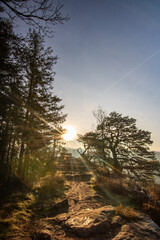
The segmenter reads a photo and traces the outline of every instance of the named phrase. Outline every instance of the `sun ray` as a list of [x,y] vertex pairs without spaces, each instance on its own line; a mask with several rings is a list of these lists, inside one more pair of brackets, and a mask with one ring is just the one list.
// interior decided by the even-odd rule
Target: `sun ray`
[[65,127],[66,131],[62,136],[62,137],[65,141],[69,141],[73,140],[76,136],[77,135],[76,132],[75,128],[71,126],[67,126]]

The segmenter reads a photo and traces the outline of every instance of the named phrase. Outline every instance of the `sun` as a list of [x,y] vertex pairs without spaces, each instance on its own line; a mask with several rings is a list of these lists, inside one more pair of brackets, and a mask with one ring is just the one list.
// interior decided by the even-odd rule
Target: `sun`
[[77,135],[76,132],[75,128],[71,126],[66,126],[65,129],[66,129],[66,133],[62,135],[62,137],[65,141],[69,141],[73,140],[76,136]]

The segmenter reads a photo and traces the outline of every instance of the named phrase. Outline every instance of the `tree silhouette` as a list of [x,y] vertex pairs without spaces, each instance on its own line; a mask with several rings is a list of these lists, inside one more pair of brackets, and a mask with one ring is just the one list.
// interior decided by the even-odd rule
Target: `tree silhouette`
[[126,174],[131,178],[135,178],[138,180],[153,180],[153,176],[160,176],[160,163],[156,160],[155,153],[149,150],[149,145],[153,144],[152,143],[151,138],[151,133],[137,128],[136,125],[136,120],[127,116],[123,117],[121,113],[111,112],[108,116],[104,115],[104,111],[99,110],[95,115],[98,121],[97,127],[95,132],[86,134],[80,137],[80,141],[84,143],[85,147],[92,150],[96,154],[102,158],[105,162],[110,164],[116,171],[114,172],[120,172]]
[[39,29],[43,31],[43,33],[49,36],[53,36],[53,26],[59,23],[61,23],[61,24],[65,21],[69,19],[68,15],[64,16],[63,17],[62,12],[63,4],[58,3],[54,0],[1,0],[0,3],[0,12],[2,12],[6,14],[12,21],[17,23],[17,19],[19,19],[23,21],[31,26]]
[[[54,67],[58,58],[52,55],[52,50],[49,48],[45,49],[44,44],[44,40],[40,33],[35,31],[36,30],[30,31],[24,43],[23,44],[19,43],[20,39],[13,49],[18,48],[16,52],[12,51],[13,41],[10,42],[9,39],[2,44],[6,46],[4,57],[1,61],[6,68],[1,69],[0,96],[1,101],[0,104],[0,146],[1,150],[0,159],[0,165],[1,169],[0,174],[0,182],[8,181],[8,179],[12,179],[12,168],[24,176],[33,175],[37,174],[41,165],[43,169],[43,161],[45,162],[49,152],[52,152],[52,161],[54,160],[55,144],[55,139],[59,139],[62,133],[60,129],[61,124],[65,119],[66,115],[62,113],[64,105],[60,105],[61,99],[54,94],[53,88],[54,74],[55,76]],[[13,34],[11,30],[10,32],[11,36]],[[51,159],[48,158],[51,164]]]

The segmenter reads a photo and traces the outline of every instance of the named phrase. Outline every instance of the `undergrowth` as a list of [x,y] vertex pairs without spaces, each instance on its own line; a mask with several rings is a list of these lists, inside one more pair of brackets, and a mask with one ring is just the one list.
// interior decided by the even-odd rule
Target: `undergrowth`
[[30,234],[29,231],[30,228],[33,228],[32,224],[34,219],[39,219],[43,217],[48,215],[52,207],[52,203],[55,203],[57,199],[62,197],[64,193],[65,186],[64,185],[64,179],[60,174],[56,173],[57,174],[49,174],[45,177],[40,180],[28,193],[20,192],[13,193],[1,200],[0,215],[0,239],[18,239],[19,236],[22,239]]
[[119,178],[109,178],[105,176],[98,175],[93,181],[92,179],[92,184],[94,187],[98,186],[102,186],[106,188],[112,192],[114,192],[118,194],[119,192],[122,195],[126,195],[127,191],[128,192],[127,188],[125,188],[123,183],[123,179]]
[[2,205],[0,212],[0,233],[1,231],[0,237],[3,238],[4,236],[8,237],[13,235],[15,236],[22,235],[22,230],[25,225],[29,222],[32,215],[32,211],[31,211],[30,207],[36,199],[32,193],[23,194],[25,193],[15,193],[6,198],[6,202]]
[[[121,206],[117,209],[126,214],[127,210],[128,212],[132,216],[133,211],[132,211],[127,207],[127,209],[123,208],[122,205],[127,206],[134,207],[137,210],[148,214],[154,222],[156,222],[160,227],[160,219],[159,215],[160,211],[160,186],[156,184],[152,183],[148,183],[148,185],[140,182],[135,182],[128,179],[109,178],[109,177],[99,175],[95,177],[94,177],[91,182],[91,186],[109,202],[109,200],[111,201],[111,205],[116,206]],[[133,216],[134,218],[134,213]]]
[[123,216],[123,217],[131,220],[134,219],[139,218],[139,214],[137,212],[136,213],[134,209],[129,206],[125,207],[121,204],[117,207],[116,208],[116,213],[119,215]]

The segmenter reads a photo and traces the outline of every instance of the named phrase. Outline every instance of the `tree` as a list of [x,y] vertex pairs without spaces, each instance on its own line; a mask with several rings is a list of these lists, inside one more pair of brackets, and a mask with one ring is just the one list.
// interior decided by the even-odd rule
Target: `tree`
[[[151,137],[151,133],[137,128],[136,125],[136,120],[127,116],[123,117],[121,113],[111,112],[108,116],[104,115],[104,111],[99,110],[95,115],[97,118],[98,122],[96,130],[92,135],[92,142],[89,138],[87,134],[85,136],[81,136],[80,141],[81,141],[88,145],[88,148],[94,148],[94,151],[98,156],[100,152],[101,159],[104,155],[103,159],[105,162],[110,164],[116,172],[127,174],[131,178],[135,178],[140,181],[149,180],[153,180],[153,176],[160,176],[160,163],[156,160],[155,153],[149,150],[149,146],[152,144]],[[91,134],[88,135],[91,136]]]
[[[0,158],[0,183],[12,180],[13,170],[24,176],[36,175],[35,171],[42,170],[47,157],[49,163],[51,163],[51,154],[53,160],[56,147],[62,133],[60,126],[65,119],[66,115],[62,113],[64,106],[60,105],[61,99],[54,94],[53,88],[54,74],[55,76],[54,67],[57,60],[57,56],[53,57],[51,48],[44,49],[44,40],[40,33],[30,30],[28,36],[23,44],[19,43],[19,38],[17,44],[19,46],[13,45],[12,39],[8,38],[1,38],[4,47],[4,53],[1,59],[2,66],[7,66],[0,69],[1,76],[0,89],[0,96],[1,100],[0,105],[0,145],[1,149]],[[4,30],[4,35],[7,33],[15,37],[11,27],[8,31],[8,22]]]
[[25,108],[24,129],[22,133],[22,137],[20,150],[19,161],[19,171],[27,174],[29,166],[28,161],[35,151],[41,151],[44,147],[49,145],[54,142],[54,136],[59,128],[61,123],[65,120],[66,115],[62,114],[63,105],[59,105],[61,99],[54,95],[53,88],[53,84],[55,72],[53,71],[53,67],[57,61],[57,57],[52,57],[52,51],[50,48],[44,49],[44,41],[41,35],[34,30],[32,31],[30,30],[28,37],[28,41],[26,45],[25,50],[22,55],[24,63],[24,85],[25,89],[24,98]]
[[[68,16],[63,17],[61,12],[64,4],[49,0],[0,0],[0,11],[3,17],[0,20],[0,150],[0,184],[14,179],[15,172],[26,175],[30,174],[34,175],[41,165],[41,171],[44,167],[43,162],[53,160],[54,155],[62,132],[60,125],[65,119],[66,115],[62,113],[64,105],[60,105],[61,99],[54,94],[53,89],[53,84],[55,72],[53,68],[57,60],[57,56],[53,57],[51,48],[44,49],[44,40],[40,33],[42,32],[46,35],[52,36],[53,32],[52,26],[69,19]],[[31,31],[25,39],[18,36],[13,32],[13,24],[19,19],[32,26],[38,28],[37,33],[35,30]],[[53,149],[49,146],[53,145]]]
[[53,31],[52,27],[58,23],[62,23],[70,18],[67,16],[63,17],[61,11],[63,7],[63,4],[60,4],[60,3],[53,0],[1,0],[0,3],[0,12],[2,12],[8,15],[8,17],[13,21],[11,22],[17,21],[17,18],[32,26],[41,30],[47,35],[48,35],[52,36],[53,32]]
[[10,167],[9,161],[10,163],[12,157],[15,156],[16,150],[16,142],[15,137],[18,133],[15,134],[16,128],[21,125],[21,121],[23,114],[23,110],[16,105],[14,100],[15,100],[17,95],[22,95],[22,78],[19,72],[21,72],[21,66],[19,56],[17,53],[21,46],[20,41],[14,33],[12,29],[12,25],[9,21],[4,19],[0,19],[0,49],[1,47],[0,56],[0,147],[1,151],[0,158],[0,167],[1,171],[0,176],[0,181],[2,178],[4,182],[6,177],[10,173]]

